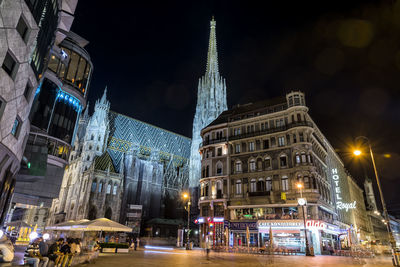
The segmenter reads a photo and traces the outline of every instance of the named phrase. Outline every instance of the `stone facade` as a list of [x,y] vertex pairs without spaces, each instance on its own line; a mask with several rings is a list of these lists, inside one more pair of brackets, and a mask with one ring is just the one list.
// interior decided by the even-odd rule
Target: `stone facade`
[[[68,220],[91,219],[105,217],[136,228],[137,219],[131,210],[133,206],[140,206],[142,211],[141,219],[145,220],[167,216],[174,217],[179,204],[178,199],[183,189],[188,187],[188,165],[190,149],[190,139],[111,111],[105,91],[101,99],[96,102],[93,115],[89,116],[87,109],[79,122],[69,160],[69,164],[65,172],[59,197],[53,201],[49,224],[57,223]],[[167,199],[173,199],[168,203]]]
[[38,79],[32,69],[30,62],[33,50],[36,44],[36,38],[39,28],[24,0],[5,0],[0,2],[0,66],[0,100],[1,104],[0,111],[0,180],[2,187],[0,205],[0,221],[4,220],[15,183],[14,176],[19,169],[28,134],[30,127],[28,117],[33,98],[34,90],[38,84]]
[[216,34],[216,23],[213,18],[210,24],[210,34],[209,47],[207,61],[207,66],[205,75],[199,79],[197,101],[196,110],[193,123],[192,142],[191,149],[190,164],[189,185],[191,188],[198,187],[200,176],[200,166],[201,160],[199,152],[199,148],[201,141],[200,131],[215,119],[220,114],[227,109],[226,86],[225,80],[219,73]]
[[[215,120],[201,131],[203,142],[200,147],[201,163],[200,197],[199,202],[201,217],[216,221],[211,230],[208,223],[201,224],[202,242],[213,242],[215,246],[227,243],[224,229],[220,222],[225,220],[230,222],[231,245],[237,246],[248,242],[255,246],[263,245],[268,237],[268,229],[264,226],[273,223],[278,231],[285,229],[277,239],[284,240],[281,236],[291,236],[289,241],[280,241],[292,248],[304,249],[304,233],[300,229],[304,218],[313,229],[306,234],[316,254],[327,253],[326,247],[330,246],[338,248],[352,243],[337,240],[341,233],[355,224],[354,204],[365,215],[365,207],[363,203],[362,190],[349,178],[342,162],[310,116],[305,101],[304,93],[292,92],[283,97],[237,106],[223,113]],[[258,230],[252,226],[248,240],[245,226],[240,232],[236,227],[241,223],[248,224],[255,223],[260,226]],[[298,206],[297,200],[300,196],[307,200],[307,208],[303,210],[304,206]],[[296,226],[287,233],[287,224]],[[303,187],[299,191],[298,183]],[[281,229],[275,225],[283,225]]]

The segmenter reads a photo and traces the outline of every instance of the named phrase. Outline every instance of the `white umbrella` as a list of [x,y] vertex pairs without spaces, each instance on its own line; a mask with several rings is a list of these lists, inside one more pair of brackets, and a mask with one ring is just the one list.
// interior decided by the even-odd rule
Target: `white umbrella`
[[113,221],[106,218],[100,218],[90,221],[82,222],[82,223],[75,225],[71,226],[71,230],[80,231],[95,231],[116,232],[132,232],[132,228]]
[[90,220],[84,219],[76,221],[72,220],[66,222],[60,223],[52,226],[48,226],[44,228],[47,230],[64,230],[62,231],[74,230],[73,227],[81,223],[87,222]]

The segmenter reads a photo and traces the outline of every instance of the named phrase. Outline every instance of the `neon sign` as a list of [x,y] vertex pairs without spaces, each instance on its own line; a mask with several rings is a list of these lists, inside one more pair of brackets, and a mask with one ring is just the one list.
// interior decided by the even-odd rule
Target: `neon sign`
[[306,225],[307,228],[309,229],[313,229],[322,230],[327,228],[327,226],[323,221],[315,220],[307,220]]
[[343,203],[342,200],[341,193],[341,189],[339,185],[339,182],[340,178],[338,174],[337,168],[333,168],[335,169],[332,169],[332,178],[335,184],[335,193],[336,199],[337,209],[341,210],[345,208],[346,212],[350,209],[355,209],[356,207],[356,201],[355,201],[351,203]]

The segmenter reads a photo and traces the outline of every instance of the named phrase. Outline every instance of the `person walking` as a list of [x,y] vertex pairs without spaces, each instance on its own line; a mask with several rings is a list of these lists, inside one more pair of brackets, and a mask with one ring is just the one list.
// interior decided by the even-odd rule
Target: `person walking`
[[134,240],[134,249],[136,252],[138,244],[138,239],[137,236]]

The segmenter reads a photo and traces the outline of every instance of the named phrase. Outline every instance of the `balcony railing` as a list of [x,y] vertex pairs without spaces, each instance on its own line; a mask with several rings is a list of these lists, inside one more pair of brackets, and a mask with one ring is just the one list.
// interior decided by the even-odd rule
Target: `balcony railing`
[[201,143],[200,142],[199,148],[200,148],[207,145],[220,143],[222,142],[226,142],[227,140],[227,138],[225,137],[217,139],[206,140]]
[[234,140],[246,138],[253,137],[260,135],[269,134],[283,131],[296,127],[304,126],[313,127],[313,125],[311,122],[305,121],[298,121],[300,122],[296,122],[273,128],[257,131],[235,135],[229,137],[229,140]]

